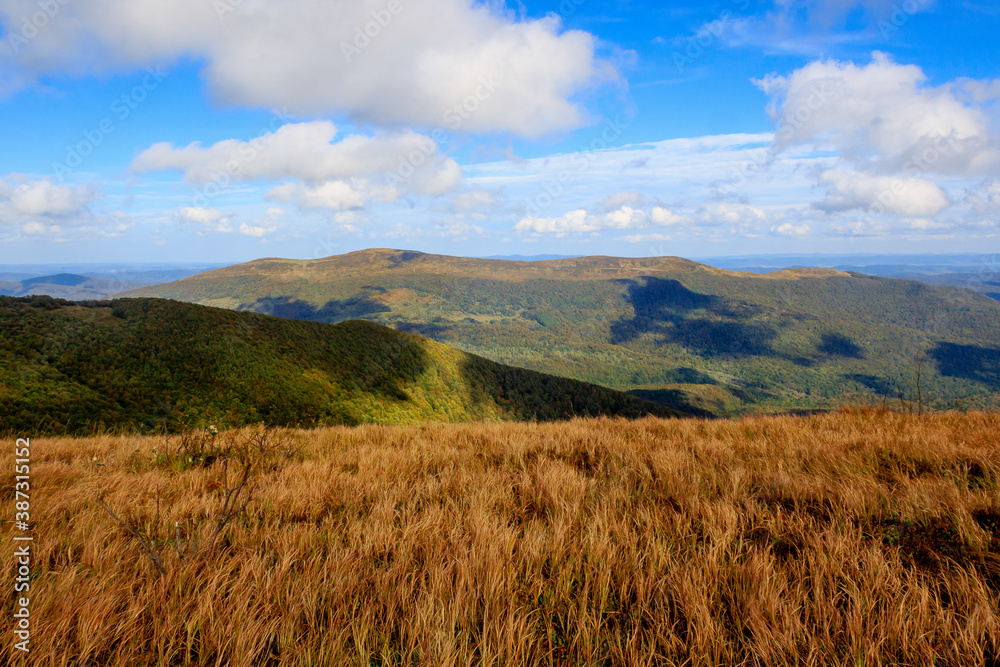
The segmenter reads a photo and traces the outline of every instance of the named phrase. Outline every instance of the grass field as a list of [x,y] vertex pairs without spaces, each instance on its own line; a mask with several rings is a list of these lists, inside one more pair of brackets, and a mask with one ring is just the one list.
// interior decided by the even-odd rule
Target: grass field
[[[31,585],[32,647],[30,662],[16,656],[9,638],[0,649],[3,664],[62,665],[949,665],[965,667],[1000,664],[1000,414],[907,415],[861,409],[808,417],[756,417],[733,421],[596,419],[546,424],[441,425],[235,432],[191,438],[107,437],[32,440],[32,509],[38,548]],[[240,488],[240,461],[259,473]],[[233,517],[218,530],[228,489]],[[11,638],[10,614],[2,615],[0,635]],[[6,568],[1,586],[13,591],[13,569]],[[132,530],[163,563],[161,573]],[[12,483],[2,486],[12,506]]]

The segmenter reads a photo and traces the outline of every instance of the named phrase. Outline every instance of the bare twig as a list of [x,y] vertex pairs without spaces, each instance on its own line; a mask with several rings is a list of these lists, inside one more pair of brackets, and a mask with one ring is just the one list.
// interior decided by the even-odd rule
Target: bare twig
[[[169,441],[164,445],[168,461],[180,456],[196,458],[204,465],[207,457],[221,462],[222,505],[214,519],[214,524],[207,545],[201,540],[197,525],[182,531],[179,520],[175,522],[172,540],[180,563],[192,558],[203,558],[212,554],[227,526],[246,510],[253,496],[255,478],[264,468],[264,463],[279,451],[279,443],[273,442],[270,430],[265,429],[245,436],[228,435],[223,446],[215,446],[216,434],[212,432],[211,447],[206,448],[206,439],[200,436],[183,437],[176,454],[170,452]],[[171,538],[168,534],[161,549],[152,538],[143,535],[136,526],[131,525],[114,513],[99,497],[97,501],[113,519],[128,531],[161,574],[166,574],[162,550],[169,551]],[[153,525],[155,530],[159,530],[161,515],[161,492],[157,487],[156,513]],[[183,532],[189,533],[184,540]]]
[[110,516],[122,526],[136,539],[140,546],[156,567],[161,574],[166,575],[166,570],[160,556],[157,552],[153,543],[142,536],[139,532],[129,525],[114,513],[111,509],[101,498],[97,498],[97,503],[101,505]]

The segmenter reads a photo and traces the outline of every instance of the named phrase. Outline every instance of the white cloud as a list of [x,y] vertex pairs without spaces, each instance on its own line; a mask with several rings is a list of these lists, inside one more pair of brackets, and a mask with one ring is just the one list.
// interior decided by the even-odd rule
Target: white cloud
[[470,236],[482,237],[488,233],[486,229],[480,226],[474,225],[459,221],[436,224],[433,231],[430,235],[443,237],[458,241],[468,240]]
[[[360,3],[322,0],[255,0],[248,2],[187,0],[76,0],[59,6],[59,16],[7,59],[20,63],[9,79],[47,73],[89,74],[131,70],[139,66],[187,60],[204,63],[204,75],[217,98],[226,103],[264,107],[276,106],[307,114],[345,113],[360,121],[384,125],[408,124],[450,127],[464,132],[507,131],[533,136],[580,126],[586,119],[572,98],[597,81],[617,76],[611,65],[595,56],[595,37],[579,30],[563,31],[557,18],[515,19],[500,3],[469,0],[368,0]],[[19,34],[21,18],[39,12],[37,0],[0,0],[0,17],[8,33]],[[6,38],[2,47],[12,51]]]
[[240,224],[239,231],[240,234],[245,236],[258,238],[274,232],[279,228],[275,225],[249,225],[245,222]]
[[992,212],[1000,212],[1000,179],[995,179],[980,185],[980,187],[973,189],[966,193],[965,200],[976,214],[984,214]]
[[737,16],[731,11],[724,9],[719,18],[703,25],[691,36],[670,41],[685,47],[678,52],[683,62],[683,57],[698,57],[700,50],[691,44],[712,44],[716,39],[725,47],[754,47],[769,53],[791,53],[808,56],[821,55],[836,46],[870,40],[879,34],[883,39],[890,39],[914,16],[928,9],[934,4],[933,0],[789,0],[777,0],[771,9],[758,15]]
[[198,207],[186,207],[177,212],[177,218],[183,223],[199,225],[202,229],[199,233],[203,234],[208,232],[229,233],[234,232],[231,222],[231,216],[217,209]]
[[462,180],[462,170],[455,161],[443,155],[433,140],[413,132],[382,133],[371,136],[352,135],[335,142],[337,128],[328,121],[292,123],[250,141],[224,140],[205,148],[197,142],[178,148],[166,143],[155,144],[136,157],[131,166],[131,171],[181,170],[186,180],[202,184],[215,183],[221,187],[235,181],[275,181],[290,179],[305,182],[284,184],[273,189],[269,195],[283,201],[298,201],[304,208],[329,208],[335,210],[364,207],[370,200],[391,201],[410,193],[436,196],[452,191]]
[[781,236],[788,236],[800,238],[803,238],[809,235],[812,230],[808,224],[797,225],[789,222],[774,226],[770,230],[775,234]]
[[363,208],[373,201],[395,201],[398,193],[393,187],[373,185],[366,179],[351,179],[347,181],[330,181],[317,186],[311,186],[300,184],[285,184],[271,189],[265,196],[270,199],[295,203],[303,209],[326,209],[338,211],[359,209]]
[[650,214],[650,221],[656,226],[673,226],[685,222],[686,218],[660,206],[654,206]]
[[611,194],[602,202],[595,209],[601,212],[609,212],[617,210],[624,206],[639,207],[643,205],[645,198],[642,193],[635,191],[629,192],[622,192]]
[[697,214],[698,220],[706,225],[756,226],[768,220],[768,215],[763,209],[749,204],[726,202],[718,202],[702,205]]
[[645,234],[629,235],[623,238],[628,242],[631,243],[665,241],[673,240],[671,236],[658,233],[654,233],[650,234]]
[[38,237],[41,236],[47,236],[61,233],[61,228],[57,225],[47,225],[43,223],[33,221],[23,225],[22,230],[26,235]]
[[562,237],[568,233],[577,233],[600,230],[601,226],[596,222],[597,218],[589,215],[585,209],[578,209],[554,218],[525,217],[516,223],[512,229],[523,232],[531,232],[537,234],[555,234]]
[[467,212],[496,207],[500,201],[500,197],[498,193],[477,188],[470,191],[461,193],[452,197],[452,209],[461,212]]
[[771,99],[770,112],[778,126],[774,146],[777,151],[806,145],[818,148],[831,148],[864,171],[913,171],[965,175],[989,173],[1000,167],[1000,155],[986,108],[960,99],[956,85],[929,86],[922,70],[918,66],[896,64],[887,55],[875,52],[872,63],[863,66],[832,60],[815,61],[786,76],[771,75],[755,82]]
[[817,208],[828,212],[858,209],[868,209],[908,216],[935,216],[950,205],[948,195],[936,184],[928,180],[912,177],[874,176],[847,170],[827,170],[820,175],[819,182],[829,188],[825,200],[816,204]]
[[478,187],[474,187],[452,197],[451,201],[450,212],[453,217],[458,220],[471,219],[478,221],[486,221],[492,215],[504,209],[505,201],[503,188],[488,190]]
[[35,178],[22,174],[12,174],[0,179],[0,231],[5,232],[3,242],[29,238],[61,242],[115,238],[123,235],[135,226],[135,221],[122,210],[94,210],[100,203],[98,190],[90,185],[70,185],[56,184],[49,178]]
[[277,207],[267,208],[267,210],[264,215],[254,220],[252,225],[245,222],[240,224],[239,233],[244,236],[260,238],[278,231],[281,227],[279,223],[285,216],[285,211]]
[[625,205],[617,209],[606,213],[590,213],[584,209],[574,210],[556,218],[525,217],[515,224],[513,230],[537,234],[554,234],[561,237],[566,235],[611,230],[642,229],[657,226],[668,226],[678,224],[686,220],[682,217],[661,207],[655,207],[651,213]]
[[922,218],[908,220],[906,225],[913,230],[927,231],[940,230],[946,230],[951,229],[951,225],[938,221],[930,220]]
[[0,225],[21,225],[31,222],[33,231],[56,222],[63,224],[83,224],[91,222],[94,216],[88,205],[97,197],[94,189],[86,186],[57,185],[48,178],[33,180],[21,175],[12,174],[4,179],[0,179]]

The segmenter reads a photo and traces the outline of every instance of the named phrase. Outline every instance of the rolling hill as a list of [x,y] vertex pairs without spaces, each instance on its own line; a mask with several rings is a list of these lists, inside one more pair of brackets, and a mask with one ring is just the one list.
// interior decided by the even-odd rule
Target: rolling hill
[[501,365],[429,340],[361,320],[335,325],[290,320],[156,299],[132,299],[77,303],[38,296],[29,298],[0,297],[0,432],[39,435],[45,433],[88,433],[96,429],[176,430],[210,424],[233,427],[254,423],[310,426],[314,425],[562,419],[577,416],[679,415],[674,411],[610,389]]
[[82,300],[106,298],[122,292],[145,286],[149,283],[104,278],[68,273],[27,277],[15,276],[18,280],[0,280],[0,296],[21,296],[44,295],[71,300]]
[[432,338],[499,362],[635,392],[668,405],[720,415],[754,412],[826,409],[848,400],[893,401],[949,407],[997,407],[1000,401],[1000,303],[970,290],[869,276],[832,269],[788,269],[763,274],[734,272],[671,257],[635,259],[584,257],[530,262],[452,257],[397,250],[368,250],[317,260],[262,259],[127,293],[131,296],[153,296],[295,319],[332,323],[361,318]]

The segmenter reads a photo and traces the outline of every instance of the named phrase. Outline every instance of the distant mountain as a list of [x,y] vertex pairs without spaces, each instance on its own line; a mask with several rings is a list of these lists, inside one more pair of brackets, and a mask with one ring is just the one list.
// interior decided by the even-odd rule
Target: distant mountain
[[896,273],[901,266],[915,273],[972,272],[982,271],[990,266],[996,267],[996,255],[967,253],[960,254],[773,254],[696,258],[699,262],[713,266],[732,270],[764,272],[797,267],[837,268],[842,270],[855,269],[870,275],[885,275],[881,271]]
[[77,274],[62,273],[61,274],[24,278],[17,281],[0,281],[0,296],[11,296],[48,295],[53,297],[74,300],[101,299],[126,291],[148,285],[150,283],[95,278]]
[[208,425],[235,426],[261,422],[274,425],[303,425],[492,420],[548,420],[582,416],[668,416],[680,413],[610,389],[498,364],[432,341],[363,321],[335,325],[294,321],[157,299],[132,299],[76,303],[37,296],[29,298],[0,297],[0,434],[86,433],[96,428],[159,430]]
[[847,272],[922,282],[933,285],[945,285],[970,289],[1000,301],[1000,269],[995,255],[960,254],[952,255],[929,254],[925,255],[764,255],[741,257],[707,258],[700,260],[709,265],[730,270],[755,273],[767,273],[787,268],[825,267]]
[[915,280],[929,284],[958,287],[970,289],[996,300],[1000,301],[1000,271],[991,271],[987,270],[971,273],[963,273],[959,272],[928,275],[924,274],[902,274],[890,276],[897,278]]
[[547,254],[527,256],[514,254],[516,255],[497,255],[485,257],[484,259],[494,259],[516,261],[542,261],[573,258],[579,256],[571,256]]
[[43,295],[72,300],[89,300],[106,298],[136,288],[174,281],[216,268],[222,265],[155,264],[106,264],[0,265],[0,296],[20,296]]
[[529,262],[452,257],[397,250],[370,250],[317,260],[263,259],[128,293],[137,296],[155,296],[289,318],[326,322],[364,319],[420,334],[500,362],[630,391],[682,409],[724,415],[748,412],[826,409],[849,401],[898,401],[900,396],[942,407],[1000,405],[1000,303],[968,290],[867,276],[833,269],[788,269],[764,274],[742,273],[670,257],[632,259],[588,257]]

